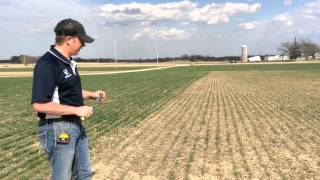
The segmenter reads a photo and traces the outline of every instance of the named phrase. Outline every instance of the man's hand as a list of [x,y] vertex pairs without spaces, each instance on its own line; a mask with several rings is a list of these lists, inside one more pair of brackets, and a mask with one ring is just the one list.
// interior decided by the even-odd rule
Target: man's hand
[[96,100],[96,101],[100,103],[101,102],[105,102],[106,100],[106,92],[101,90],[98,90],[94,92],[92,96],[92,98]]
[[92,92],[93,91],[82,90],[82,94],[84,99],[86,100],[91,99],[95,99],[98,103],[106,101],[106,92],[101,90],[94,91]]
[[79,106],[81,107],[76,107],[75,112],[76,110],[75,114],[80,117],[83,118],[89,118],[93,113],[93,108],[89,106]]

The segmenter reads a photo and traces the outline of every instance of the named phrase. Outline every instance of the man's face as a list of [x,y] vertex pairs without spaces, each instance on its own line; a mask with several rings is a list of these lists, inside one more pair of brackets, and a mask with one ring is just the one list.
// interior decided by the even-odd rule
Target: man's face
[[85,43],[82,41],[81,40],[79,37],[75,36],[69,36],[68,38],[67,36],[67,41],[68,43],[71,56],[73,56],[78,55],[82,47],[85,47]]

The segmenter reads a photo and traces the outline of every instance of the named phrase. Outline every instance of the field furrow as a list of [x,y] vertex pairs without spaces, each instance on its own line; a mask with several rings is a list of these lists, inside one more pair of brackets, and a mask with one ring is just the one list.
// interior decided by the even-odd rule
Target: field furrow
[[[199,66],[178,67],[154,71],[103,76],[86,76],[82,78],[83,87],[88,90],[101,89],[108,91],[108,102],[99,104],[88,100],[86,104],[94,107],[94,115],[84,122],[90,142],[90,149],[93,161],[94,179],[105,180],[121,179],[126,180],[194,180],[229,179],[320,179],[320,112],[319,108],[320,96],[320,81],[319,64],[257,65],[239,65]],[[2,116],[0,118],[0,179],[49,179],[50,169],[49,164],[37,138],[37,118],[30,105],[32,78],[0,78],[0,107]]]
[[[119,145],[104,147],[96,160],[95,166],[96,174],[93,179],[226,179],[256,179],[303,178],[312,179],[318,176],[319,162],[317,133],[313,133],[320,127],[310,127],[317,124],[316,120],[306,121],[293,116],[293,111],[287,111],[281,108],[281,95],[270,96],[283,89],[272,88],[272,92],[265,90],[269,88],[264,81],[253,81],[259,85],[253,84],[245,78],[234,79],[236,75],[248,76],[252,73],[212,72],[192,84],[173,99],[169,101],[158,111],[150,115],[136,127],[124,128],[105,137],[102,144],[106,144],[117,141]],[[310,132],[304,132],[307,136],[297,134],[302,128]],[[300,107],[293,107],[294,111],[301,111]]]

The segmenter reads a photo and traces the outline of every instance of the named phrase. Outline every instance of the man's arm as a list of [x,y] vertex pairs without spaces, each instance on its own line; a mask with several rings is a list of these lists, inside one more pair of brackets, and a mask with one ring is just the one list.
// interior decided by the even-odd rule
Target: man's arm
[[82,90],[83,99],[87,100],[90,99],[95,99],[96,97],[96,96],[95,92],[88,91],[86,90]]
[[33,109],[37,112],[45,113],[49,114],[58,115],[76,115],[80,117],[85,117],[87,118],[91,116],[93,112],[93,111],[92,107],[86,106],[75,107],[73,106],[63,105],[52,102],[48,102],[44,103],[36,102],[37,103],[33,103]]
[[86,100],[91,99],[95,99],[99,97],[101,98],[101,101],[105,101],[106,99],[106,95],[105,91],[98,90],[93,92],[92,91],[82,90],[82,94],[84,99]]

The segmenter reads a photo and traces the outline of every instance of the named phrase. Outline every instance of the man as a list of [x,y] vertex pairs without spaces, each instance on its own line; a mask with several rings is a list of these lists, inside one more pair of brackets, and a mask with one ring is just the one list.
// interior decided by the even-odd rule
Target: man
[[82,118],[89,118],[93,113],[93,108],[84,105],[84,99],[100,99],[104,101],[106,97],[105,92],[99,90],[94,92],[82,90],[80,77],[77,70],[76,62],[72,60],[72,56],[77,55],[82,47],[85,47],[85,43],[91,43],[95,40],[87,35],[83,26],[78,21],[71,19],[66,19],[59,22],[54,29],[56,36],[56,40],[55,45],[51,46],[50,50],[43,55],[37,63],[34,70],[32,96],[32,104],[40,119],[38,128],[40,140],[44,150],[48,154],[52,171],[51,179],[58,180],[69,180],[71,177],[75,179],[90,179],[92,173],[88,147],[88,141],[85,130],[81,122]]

